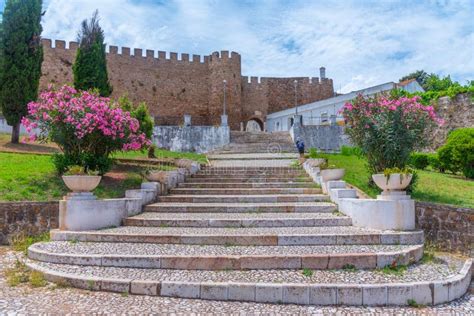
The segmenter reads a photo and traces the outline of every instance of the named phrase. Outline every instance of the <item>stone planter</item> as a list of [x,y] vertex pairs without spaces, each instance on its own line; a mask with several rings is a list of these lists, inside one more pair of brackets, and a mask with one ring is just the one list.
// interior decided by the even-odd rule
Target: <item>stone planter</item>
[[326,159],[321,158],[317,158],[315,159],[311,158],[306,160],[307,165],[314,168],[314,167],[318,167],[322,164],[326,162]]
[[74,192],[89,192],[93,190],[98,186],[100,182],[102,177],[100,176],[78,175],[71,175],[67,176],[62,176],[63,181],[70,190]]
[[156,182],[165,183],[168,176],[168,173],[165,171],[150,171],[145,177],[148,181],[152,182]]
[[412,174],[400,174],[396,173],[392,174],[388,177],[383,174],[375,174],[371,176],[377,186],[382,189],[384,194],[388,194],[392,192],[399,192],[404,190],[410,183],[412,179]]
[[342,179],[345,173],[345,169],[322,169],[320,173],[323,182],[340,180]]

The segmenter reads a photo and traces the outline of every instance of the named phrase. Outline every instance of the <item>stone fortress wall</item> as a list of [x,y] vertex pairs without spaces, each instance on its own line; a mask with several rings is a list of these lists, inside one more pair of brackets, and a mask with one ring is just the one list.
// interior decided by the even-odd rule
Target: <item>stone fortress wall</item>
[[[234,130],[240,129],[240,124],[252,119],[263,122],[267,114],[294,106],[294,80],[298,80],[297,98],[299,105],[332,97],[334,93],[332,78],[305,78],[301,77],[287,78],[262,78],[241,76],[241,57],[239,53],[225,51],[215,52],[208,56],[171,53],[150,50],[134,49],[132,54],[131,48],[125,47],[109,46],[107,57],[109,77],[113,90],[112,99],[127,94],[135,102],[145,101],[156,118],[156,123],[166,125],[181,124],[184,114],[192,115],[194,124],[207,125],[219,125],[223,107],[223,80],[227,80],[226,101],[230,127]],[[44,57],[40,89],[45,89],[49,83],[60,85],[73,82],[72,65],[75,59],[78,43],[58,40],[43,39]]]

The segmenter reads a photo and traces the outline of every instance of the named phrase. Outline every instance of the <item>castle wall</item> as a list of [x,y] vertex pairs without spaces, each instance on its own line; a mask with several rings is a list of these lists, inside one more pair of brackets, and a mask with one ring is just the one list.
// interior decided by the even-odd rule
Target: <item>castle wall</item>
[[[113,88],[112,99],[126,94],[135,102],[145,101],[148,105],[157,125],[181,125],[184,114],[192,115],[193,125],[220,125],[220,117],[223,113],[223,80],[227,81],[226,98],[228,121],[232,130],[239,130],[241,122],[245,122],[257,113],[262,120],[270,113],[294,106],[294,95],[293,80],[298,79],[298,104],[308,103],[333,96],[332,80],[326,78],[320,82],[317,78],[261,78],[260,82],[255,76],[250,79],[241,75],[241,57],[238,53],[225,51],[213,53],[209,56],[169,53],[159,51],[136,49],[132,50],[126,47],[110,46],[107,55],[107,63],[110,81]],[[78,43],[74,42],[55,41],[54,46],[51,40],[43,39],[44,57],[40,89],[45,89],[49,83],[60,85],[73,82],[72,65],[75,59]]]

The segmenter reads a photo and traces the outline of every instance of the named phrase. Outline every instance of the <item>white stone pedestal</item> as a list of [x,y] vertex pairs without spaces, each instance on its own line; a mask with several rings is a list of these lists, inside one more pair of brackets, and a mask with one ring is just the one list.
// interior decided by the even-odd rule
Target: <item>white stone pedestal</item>
[[387,230],[411,230],[415,229],[415,202],[407,196],[407,198],[399,199],[387,199],[387,197],[380,199],[361,199],[343,198],[339,199],[339,210],[352,218],[353,225],[363,227]]

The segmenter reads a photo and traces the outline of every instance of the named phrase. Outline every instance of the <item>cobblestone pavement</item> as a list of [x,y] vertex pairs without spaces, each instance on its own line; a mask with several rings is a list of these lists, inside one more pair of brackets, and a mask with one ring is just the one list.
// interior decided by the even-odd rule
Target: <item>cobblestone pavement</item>
[[217,314],[221,315],[258,314],[302,314],[325,315],[335,314],[342,315],[474,315],[474,296],[470,295],[449,304],[434,307],[414,308],[372,308],[350,307],[328,307],[266,304],[231,302],[211,301],[128,295],[100,292],[93,292],[69,288],[58,288],[52,285],[40,288],[33,288],[28,285],[22,285],[15,287],[9,287],[6,283],[4,272],[7,267],[14,263],[16,256],[6,247],[0,247],[0,315],[13,315],[18,314],[27,315],[50,314],[54,315],[71,314],[137,314],[168,314],[172,313],[181,314]]

